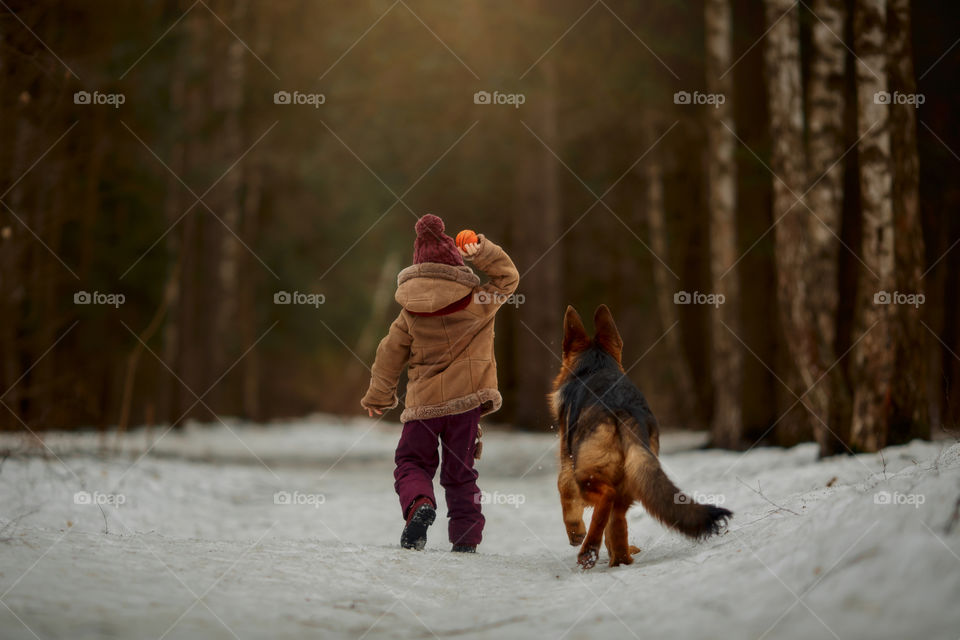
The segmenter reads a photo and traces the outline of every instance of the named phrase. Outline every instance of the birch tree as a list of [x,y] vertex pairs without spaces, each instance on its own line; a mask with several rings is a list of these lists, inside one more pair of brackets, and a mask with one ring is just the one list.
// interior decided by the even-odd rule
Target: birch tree
[[[765,68],[769,104],[771,148],[771,166],[773,173],[773,212],[778,311],[793,369],[787,372],[787,382],[795,395],[807,402],[811,395],[814,406],[825,404],[826,399],[816,397],[825,392],[815,384],[818,377],[815,362],[816,345],[815,328],[810,318],[805,269],[808,262],[806,210],[802,198],[806,177],[803,149],[803,109],[800,62],[798,5],[790,0],[767,0],[765,6],[767,24],[771,26],[766,37]],[[814,421],[808,412],[798,413],[798,428],[808,432],[813,430]]]
[[708,131],[707,174],[710,223],[710,268],[714,294],[724,296],[726,302],[710,313],[710,326],[713,350],[712,357],[712,377],[714,389],[714,402],[712,424],[712,441],[717,446],[737,449],[742,437],[742,352],[738,339],[740,332],[740,304],[738,272],[730,269],[737,260],[736,209],[736,182],[734,156],[733,111],[733,75],[728,73],[732,63],[732,32],[730,4],[728,0],[706,0],[704,16],[706,35],[706,84],[708,92],[724,98],[715,107],[708,109]]
[[886,0],[857,0],[855,4],[854,31],[856,62],[857,128],[861,137],[858,144],[862,221],[862,258],[865,268],[861,270],[858,299],[859,325],[863,336],[856,348],[851,444],[854,449],[876,451],[886,444],[894,360],[892,325],[893,306],[883,297],[894,292],[894,238],[889,118],[890,112],[887,73]]
[[557,332],[557,310],[561,308],[561,246],[555,241],[562,235],[558,162],[552,153],[561,148],[556,99],[557,70],[549,57],[542,64],[544,86],[543,95],[534,124],[543,144],[531,136],[524,148],[517,177],[518,200],[515,220],[517,236],[517,264],[521,274],[521,291],[525,291],[532,303],[519,307],[519,324],[517,347],[517,421],[521,426],[530,427],[550,424],[545,402],[536,401],[545,397],[548,390],[548,378],[542,373],[556,369],[556,355],[543,345],[540,340]]
[[806,212],[809,264],[804,273],[808,280],[807,295],[815,324],[813,354],[818,374],[826,377],[817,385],[821,392],[811,393],[810,404],[817,417],[813,428],[822,456],[844,451],[850,420],[850,392],[841,366],[835,366],[838,356],[836,346],[839,303],[838,258],[842,222],[843,194],[844,117],[846,88],[846,47],[841,38],[845,30],[846,14],[844,3],[839,0],[815,0],[810,7],[815,16],[811,23],[811,58],[807,100],[808,138],[807,156],[810,185],[806,201],[812,211]]
[[[909,0],[889,0],[887,20],[887,39],[890,58],[888,68],[889,90],[905,97],[906,101],[891,101],[890,124],[892,163],[892,205],[893,209],[895,282],[898,292],[923,293],[924,246],[919,201],[919,164],[917,144],[917,116],[914,98],[917,94],[911,34],[911,4]],[[917,437],[930,438],[929,409],[926,399],[927,377],[925,353],[929,344],[929,335],[921,323],[921,310],[908,305],[899,305],[894,308],[893,330],[896,344],[894,369],[897,373],[892,382],[892,413],[887,444],[903,443]]]
[[[678,311],[673,298],[676,281],[664,262],[670,255],[667,239],[666,218],[664,195],[663,159],[658,149],[654,148],[648,154],[641,166],[644,207],[651,251],[655,258],[652,262],[654,287],[658,314],[665,333],[663,339],[670,357],[667,365],[677,388],[677,397],[688,400],[685,404],[681,402],[677,403],[684,419],[693,424],[699,420],[698,399],[691,370],[683,350]],[[645,125],[645,144],[649,145],[659,137],[653,118],[647,115]]]

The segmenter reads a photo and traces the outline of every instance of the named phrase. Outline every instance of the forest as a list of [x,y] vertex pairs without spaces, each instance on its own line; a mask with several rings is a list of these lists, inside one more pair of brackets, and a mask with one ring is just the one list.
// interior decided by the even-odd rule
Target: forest
[[106,432],[232,417],[256,423],[315,413],[358,414],[376,346],[399,307],[392,299],[398,270],[411,263],[415,219],[428,212],[443,217],[450,235],[469,227],[504,246],[522,274],[516,304],[498,314],[497,360],[504,406],[494,420],[523,430],[548,431],[552,423],[544,397],[558,368],[562,314],[568,303],[589,314],[601,302],[613,309],[626,344],[623,364],[665,427],[708,429],[712,446],[735,449],[816,441],[821,455],[868,451],[956,430],[960,413],[960,248],[957,95],[959,5],[928,0],[768,0],[519,2],[162,0],[59,3],[3,0],[0,18],[0,427],[6,430],[92,429]]

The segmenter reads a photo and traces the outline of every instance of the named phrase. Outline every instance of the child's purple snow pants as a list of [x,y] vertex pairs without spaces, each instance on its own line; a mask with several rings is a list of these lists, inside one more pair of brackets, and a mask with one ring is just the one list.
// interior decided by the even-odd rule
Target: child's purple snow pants
[[[405,519],[409,507],[417,497],[426,496],[437,504],[433,488],[433,478],[440,464],[440,482],[444,489],[448,511],[450,541],[454,544],[476,545],[480,543],[485,520],[481,512],[480,491],[476,483],[478,473],[473,467],[477,430],[481,409],[478,407],[465,413],[407,422],[404,425],[395,456],[395,487]],[[438,438],[443,450],[441,466],[438,452]]]

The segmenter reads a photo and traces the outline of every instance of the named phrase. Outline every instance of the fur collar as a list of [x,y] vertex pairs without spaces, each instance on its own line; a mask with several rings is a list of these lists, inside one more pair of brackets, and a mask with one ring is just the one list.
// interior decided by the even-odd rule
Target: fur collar
[[472,289],[480,284],[479,278],[469,266],[452,266],[439,263],[426,262],[409,266],[401,271],[398,275],[398,286],[411,279],[420,277],[444,279],[461,284]]

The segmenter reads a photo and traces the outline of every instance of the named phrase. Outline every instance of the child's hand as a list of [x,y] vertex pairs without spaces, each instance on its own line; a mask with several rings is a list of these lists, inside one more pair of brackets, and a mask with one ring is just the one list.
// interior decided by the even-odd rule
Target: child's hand
[[479,248],[479,243],[472,243],[470,244],[466,244],[462,249],[458,247],[462,257],[473,257],[477,252]]
[[373,417],[374,413],[374,411],[377,415],[381,415],[384,413],[380,410],[378,409],[373,409],[367,408],[369,417]]

